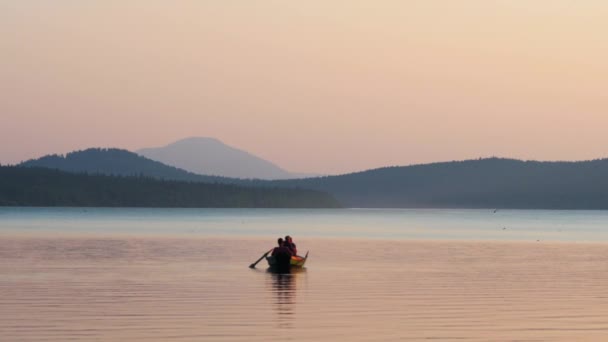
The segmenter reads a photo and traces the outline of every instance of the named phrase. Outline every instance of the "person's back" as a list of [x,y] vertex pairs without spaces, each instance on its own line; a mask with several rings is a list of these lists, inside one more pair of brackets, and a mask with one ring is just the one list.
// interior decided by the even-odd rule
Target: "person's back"
[[275,258],[276,267],[280,269],[289,269],[291,260],[292,253],[290,249],[285,246],[283,239],[279,238],[278,241],[278,246],[274,248],[271,255]]

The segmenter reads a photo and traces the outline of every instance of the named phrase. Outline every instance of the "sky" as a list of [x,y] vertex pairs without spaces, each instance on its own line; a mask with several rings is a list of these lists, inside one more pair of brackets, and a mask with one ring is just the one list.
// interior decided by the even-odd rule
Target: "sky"
[[309,0],[305,1],[167,0],[0,0],[0,163],[9,164],[51,153],[63,153],[90,147],[116,147],[129,149],[162,146],[185,137],[200,136],[213,137],[273,162],[290,171],[335,174],[380,167],[495,156],[539,160],[581,160],[608,157],[608,2],[601,0],[442,0]]

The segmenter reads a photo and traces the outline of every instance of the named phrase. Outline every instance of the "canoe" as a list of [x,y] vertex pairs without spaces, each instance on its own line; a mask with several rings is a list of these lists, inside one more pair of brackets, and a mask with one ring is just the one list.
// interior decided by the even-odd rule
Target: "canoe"
[[[290,262],[290,266],[293,268],[301,268],[305,265],[308,255],[308,251],[304,257],[300,256],[292,256]],[[270,268],[275,267],[276,262],[274,257],[272,256],[267,256],[266,259]]]

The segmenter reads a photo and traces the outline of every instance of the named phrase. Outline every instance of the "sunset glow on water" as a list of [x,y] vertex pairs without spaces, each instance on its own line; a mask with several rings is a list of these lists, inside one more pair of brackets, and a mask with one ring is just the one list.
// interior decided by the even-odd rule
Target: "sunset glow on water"
[[[77,341],[102,340],[192,341],[343,340],[367,341],[404,339],[421,340],[428,339],[478,341],[497,340],[602,340],[608,332],[608,299],[603,295],[608,282],[608,243],[536,241],[536,236],[550,236],[541,231],[531,235],[534,240],[415,239],[395,238],[340,237],[339,225],[328,226],[325,235],[300,234],[296,218],[302,223],[301,213],[257,213],[258,224],[273,222],[293,236],[300,251],[311,251],[304,271],[286,275],[270,274],[262,262],[253,270],[247,266],[274,245],[274,239],[254,235],[222,234],[189,233],[184,227],[215,225],[234,221],[212,211],[206,213],[216,219],[195,219],[196,215],[185,215],[182,220],[172,211],[146,219],[141,210],[92,210],[94,218],[86,220],[68,209],[33,209],[28,215],[3,212],[0,221],[0,288],[2,292],[0,330],[7,341],[63,341],[67,338]],[[346,212],[340,222],[383,232],[380,226],[372,226],[370,222],[382,222],[382,215],[372,214],[370,221],[352,220]],[[18,221],[23,225],[39,225],[47,218],[53,229],[15,233],[11,226]],[[122,222],[124,232],[98,230],[108,222]],[[537,226],[553,215],[576,216],[581,213],[541,213]],[[308,211],[306,223],[317,221],[328,213]],[[440,213],[435,215],[461,215],[467,223],[466,211]],[[244,210],[240,215],[246,221],[257,215]],[[69,228],[60,230],[60,220]]]

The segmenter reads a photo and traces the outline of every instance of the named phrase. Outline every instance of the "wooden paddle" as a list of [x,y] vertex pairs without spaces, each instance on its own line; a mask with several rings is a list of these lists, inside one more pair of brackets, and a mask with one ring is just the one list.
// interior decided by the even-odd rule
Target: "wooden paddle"
[[270,250],[265,253],[256,261],[249,266],[249,268],[255,268],[256,265],[270,253],[273,249]]

